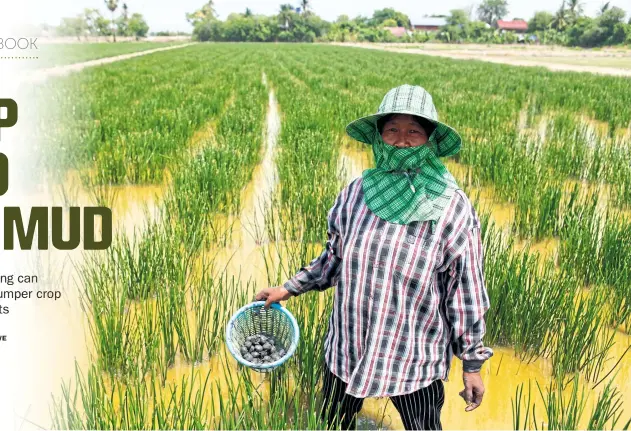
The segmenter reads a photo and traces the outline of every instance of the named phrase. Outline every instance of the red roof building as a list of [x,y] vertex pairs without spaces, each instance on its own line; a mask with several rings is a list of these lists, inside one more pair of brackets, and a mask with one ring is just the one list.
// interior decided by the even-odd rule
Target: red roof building
[[498,20],[497,23],[497,27],[499,30],[512,31],[519,33],[523,33],[527,32],[528,28],[528,22],[521,20],[514,20],[510,21]]

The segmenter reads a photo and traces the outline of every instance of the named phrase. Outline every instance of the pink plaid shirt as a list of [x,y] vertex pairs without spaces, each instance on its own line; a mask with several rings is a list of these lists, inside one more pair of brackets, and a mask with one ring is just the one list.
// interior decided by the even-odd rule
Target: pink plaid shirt
[[437,379],[447,380],[453,354],[463,361],[465,371],[476,371],[494,352],[481,342],[485,331],[484,313],[490,308],[484,280],[483,249],[480,237],[480,221],[471,203],[463,190],[457,190],[434,229],[431,222],[413,222],[406,225],[394,224],[379,218],[367,208],[363,199],[362,177],[358,177],[342,190],[328,214],[328,239],[324,252],[282,285],[294,295],[335,286],[334,303],[325,340],[325,360],[331,371],[347,383],[347,393],[358,398],[403,395],[427,386]]

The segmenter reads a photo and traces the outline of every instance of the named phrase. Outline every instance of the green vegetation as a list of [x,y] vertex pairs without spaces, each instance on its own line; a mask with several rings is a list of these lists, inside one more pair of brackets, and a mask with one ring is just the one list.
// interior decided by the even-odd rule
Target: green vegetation
[[[503,44],[508,43],[533,43],[587,47],[631,44],[631,22],[627,22],[626,11],[607,2],[600,9],[594,18],[583,14],[582,3],[578,0],[563,1],[555,14],[538,10],[527,23],[522,20],[524,29],[521,33],[502,29],[498,24],[498,20],[506,19],[511,6],[507,0],[485,0],[476,9],[477,20],[472,19],[473,10],[454,9],[442,15],[433,15],[432,18],[444,19],[445,24],[431,29],[414,30],[416,24],[404,13],[391,8],[376,9],[371,17],[341,15],[333,22],[326,21],[313,12],[310,1],[303,0],[298,6],[288,3],[279,5],[278,13],[270,16],[254,14],[248,7],[241,13],[234,12],[228,15],[225,20],[218,20],[212,0],[203,4],[201,8],[185,15],[191,25],[193,39],[201,41],[279,42],[430,42]],[[97,9],[88,9],[73,18],[64,18],[57,28],[41,28],[49,32],[54,31],[61,36],[75,36],[79,39],[97,36],[112,36],[114,41],[116,36],[133,36],[137,39],[146,36],[149,28],[142,16],[136,12],[129,16],[125,3],[119,18],[113,18],[118,2],[109,0],[105,2],[112,15],[112,20],[105,19]],[[401,27],[407,31],[395,34],[388,28]],[[173,32],[158,32],[165,35]]]
[[[240,63],[240,55],[229,60],[229,51],[225,50],[215,58],[209,58],[199,51],[193,51],[183,48],[174,56],[170,51],[114,64],[106,68],[95,68],[48,83],[43,91],[49,91],[48,102],[58,107],[41,127],[41,138],[51,144],[51,153],[43,155],[49,166],[54,163],[63,171],[70,167],[80,170],[86,184],[98,183],[113,184],[159,182],[164,179],[166,165],[173,164],[184,155],[181,151],[199,128],[222,111],[233,90],[233,78],[229,71]],[[174,62],[171,68],[162,67],[166,59]],[[82,98],[73,98],[68,95],[82,93]],[[145,91],[146,86],[151,86],[152,92]]]
[[[550,367],[549,388],[540,390],[549,429],[585,427],[579,420],[587,402],[581,394],[586,381],[597,388],[619,364],[610,360],[616,330],[631,330],[631,233],[629,186],[631,175],[631,83],[628,79],[515,68],[503,65],[401,55],[387,52],[312,45],[201,44],[95,69],[47,84],[40,103],[50,98],[61,107],[57,116],[44,119],[41,130],[57,151],[45,157],[52,171],[78,169],[87,184],[168,183],[159,216],[129,238],[121,232],[108,252],[90,256],[81,267],[83,301],[94,351],[93,367],[76,372],[74,383],[65,384],[62,396],[54,399],[53,424],[56,428],[154,428],[323,429],[317,415],[324,337],[333,303],[332,290],[296,297],[288,304],[300,325],[301,343],[294,356],[260,384],[256,374],[237,366],[224,348],[223,333],[228,318],[263,286],[239,279],[215,263],[217,249],[233,253],[230,220],[244,208],[240,195],[261,159],[268,92],[272,87],[280,106],[282,122],[275,158],[279,183],[266,207],[261,231],[268,234],[269,244],[257,244],[256,252],[263,255],[267,283],[279,285],[322,251],[326,238],[326,215],[343,183],[336,174],[346,123],[373,111],[388,89],[403,83],[420,84],[432,94],[442,119],[463,135],[463,150],[454,158],[469,174],[460,182],[479,209],[483,227],[486,284],[492,305],[487,316],[487,345],[511,347],[522,361],[543,360]],[[617,389],[609,381],[587,419],[591,428],[611,427],[624,422]],[[514,216],[503,230],[493,222],[494,213],[478,206],[477,193],[482,187],[492,190],[496,201],[514,206]],[[513,403],[515,429],[542,426],[521,386]],[[517,241],[535,242],[552,238],[559,242],[558,253],[550,258],[529,251],[514,251]],[[561,390],[573,383],[572,394]]]
[[38,60],[32,64],[39,69],[76,63],[103,58],[144,51],[159,48],[176,45],[176,42],[144,42],[140,43],[130,42],[120,42],[116,44],[49,44],[43,45],[38,54]]
[[129,14],[129,10],[126,3],[122,3],[120,16],[116,19],[114,14],[118,7],[118,0],[105,0],[105,5],[111,14],[111,21],[104,17],[98,9],[87,8],[81,13],[74,17],[66,18],[62,18],[61,23],[56,27],[52,28],[49,26],[40,26],[41,30],[52,31],[59,36],[72,36],[78,39],[99,36],[112,36],[114,42],[116,42],[116,36],[133,37],[137,40],[146,36],[148,32],[149,28],[142,14],[138,13]]
[[[547,389],[542,389],[538,382],[536,383],[539,394],[545,405],[545,421],[537,417],[534,401],[531,405],[531,386],[529,380],[527,400],[523,393],[524,383],[518,386],[512,407],[513,417],[513,430],[519,430],[536,429],[549,430],[568,429],[566,430],[581,429],[580,422],[581,416],[585,414],[587,403],[585,388],[576,376],[571,382],[571,391],[568,396],[564,391],[565,387],[557,382],[552,382]],[[610,380],[600,394],[588,416],[588,424],[584,429],[617,429],[628,430],[631,425],[631,419],[619,428],[615,428],[622,418],[621,408],[623,396],[613,385],[613,380]]]
[[[509,5],[506,0],[484,0],[477,9],[478,21],[470,20],[469,13],[459,9],[451,10],[449,15],[437,15],[446,20],[446,24],[434,31],[412,31],[414,23],[403,13],[390,8],[375,10],[371,18],[361,16],[351,19],[345,15],[339,16],[335,22],[324,21],[310,10],[308,2],[304,2],[307,6],[297,10],[290,4],[281,4],[279,14],[271,16],[254,15],[248,9],[243,13],[231,13],[224,22],[217,19],[211,1],[199,10],[187,16],[194,29],[193,36],[199,41],[232,41],[267,42],[274,41],[297,42],[331,41],[384,42],[436,42],[512,43],[523,42],[588,47],[608,45],[631,44],[631,23],[625,23],[625,11],[615,6],[610,8],[607,3],[595,18],[583,16],[579,1],[563,2],[555,17],[546,12],[536,12],[528,24],[528,33],[522,34],[503,30],[496,22],[508,15]],[[402,27],[410,31],[395,35],[387,27]]]

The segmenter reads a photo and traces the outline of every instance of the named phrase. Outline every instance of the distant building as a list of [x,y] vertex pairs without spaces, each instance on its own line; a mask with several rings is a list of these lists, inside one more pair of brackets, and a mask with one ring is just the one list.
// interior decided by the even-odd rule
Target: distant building
[[446,18],[438,17],[423,17],[415,20],[411,20],[412,28],[416,31],[437,31],[443,26],[447,25],[447,21]]
[[403,27],[383,27],[388,30],[396,37],[402,37],[407,34],[408,34],[408,31]]
[[526,33],[528,29],[528,22],[521,20],[514,20],[510,21],[498,20],[497,23],[497,29],[507,31],[512,31],[518,33]]

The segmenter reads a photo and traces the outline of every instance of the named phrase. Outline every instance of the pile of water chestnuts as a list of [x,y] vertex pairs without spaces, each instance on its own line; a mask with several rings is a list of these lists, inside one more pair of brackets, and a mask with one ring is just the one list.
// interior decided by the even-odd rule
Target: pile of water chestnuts
[[246,337],[244,344],[240,348],[240,352],[243,358],[244,359],[255,364],[263,364],[275,362],[284,356],[286,352],[281,346],[279,342],[274,339],[274,337],[267,335],[254,335]]

